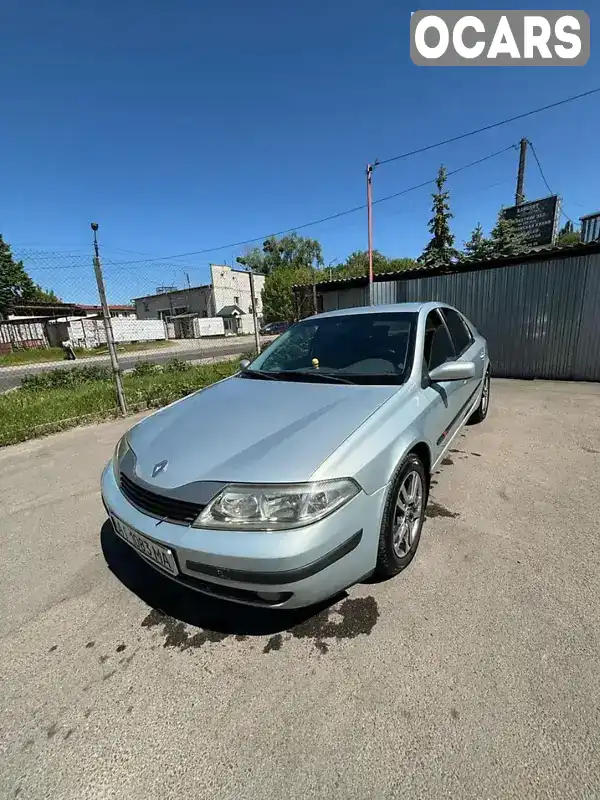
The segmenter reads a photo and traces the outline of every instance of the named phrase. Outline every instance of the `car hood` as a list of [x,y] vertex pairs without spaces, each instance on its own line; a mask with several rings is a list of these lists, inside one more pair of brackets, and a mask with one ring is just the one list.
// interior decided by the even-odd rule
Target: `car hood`
[[[129,440],[137,458],[136,471],[146,482],[165,488],[173,488],[194,481],[287,483],[308,480],[316,469],[370,416],[397,391],[398,386],[372,386],[276,381],[233,377],[215,384],[165,408],[145,419],[130,431]],[[153,466],[163,460],[169,461],[168,468],[153,478]]]

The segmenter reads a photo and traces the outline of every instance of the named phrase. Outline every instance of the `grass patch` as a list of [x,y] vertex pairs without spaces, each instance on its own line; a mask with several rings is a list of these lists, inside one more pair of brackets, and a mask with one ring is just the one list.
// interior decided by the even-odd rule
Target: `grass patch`
[[[0,355],[0,366],[16,366],[24,364],[32,364],[66,360],[64,351],[56,346],[49,348],[37,348],[18,350],[8,354]],[[117,353],[143,352],[150,350],[167,348],[173,345],[172,340],[158,340],[160,341],[119,344],[117,348]],[[101,347],[92,350],[80,348],[75,349],[76,357],[85,359],[108,355],[107,347]]]
[[[0,447],[16,443],[82,424],[119,416],[114,388],[108,369],[98,365],[88,365],[67,370],[57,369],[39,376],[33,376],[22,389],[0,396]],[[238,360],[199,365],[193,365],[183,361],[173,360],[163,367],[142,362],[130,373],[123,376],[124,390],[131,413],[145,409],[161,407],[192,393],[203,387],[230,376],[239,370]]]

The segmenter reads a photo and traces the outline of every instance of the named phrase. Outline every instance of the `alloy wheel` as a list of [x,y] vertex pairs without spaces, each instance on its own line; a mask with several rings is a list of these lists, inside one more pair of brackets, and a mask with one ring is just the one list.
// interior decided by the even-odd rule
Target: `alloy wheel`
[[481,407],[481,411],[484,416],[487,412],[488,404],[489,404],[490,382],[490,378],[489,373],[485,376],[482,392]]
[[410,551],[418,532],[423,509],[423,484],[421,476],[414,470],[406,474],[399,489],[394,510],[392,543],[395,554],[400,558],[405,558]]

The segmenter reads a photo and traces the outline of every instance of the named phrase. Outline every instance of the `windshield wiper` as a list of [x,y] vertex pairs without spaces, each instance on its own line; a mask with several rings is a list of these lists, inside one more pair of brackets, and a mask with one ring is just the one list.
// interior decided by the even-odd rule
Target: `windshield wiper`
[[337,376],[330,373],[319,371],[295,370],[289,370],[287,371],[282,371],[278,373],[279,375],[290,376],[298,375],[315,379],[318,383],[320,381],[327,382],[327,381],[336,383],[353,384],[354,382],[348,379]]
[[317,382],[324,382],[350,384],[354,384],[354,381],[327,373],[316,371],[292,370],[284,370],[271,372],[253,369],[246,369],[241,372],[241,376],[270,380],[282,380],[307,377]]
[[247,369],[241,371],[242,376],[247,377],[255,377],[259,379],[274,380],[278,380],[277,373],[271,373],[264,371],[252,369],[253,370]]

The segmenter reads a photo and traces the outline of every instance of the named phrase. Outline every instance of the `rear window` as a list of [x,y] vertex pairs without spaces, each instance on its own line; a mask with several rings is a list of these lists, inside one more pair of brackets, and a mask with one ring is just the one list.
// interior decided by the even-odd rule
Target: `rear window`
[[473,341],[471,334],[461,316],[455,310],[444,308],[441,311],[444,317],[451,335],[457,355],[459,355],[466,351]]
[[449,360],[454,360],[456,353],[454,345],[439,313],[439,309],[429,312],[426,322],[424,349],[424,359],[427,366],[430,371]]

